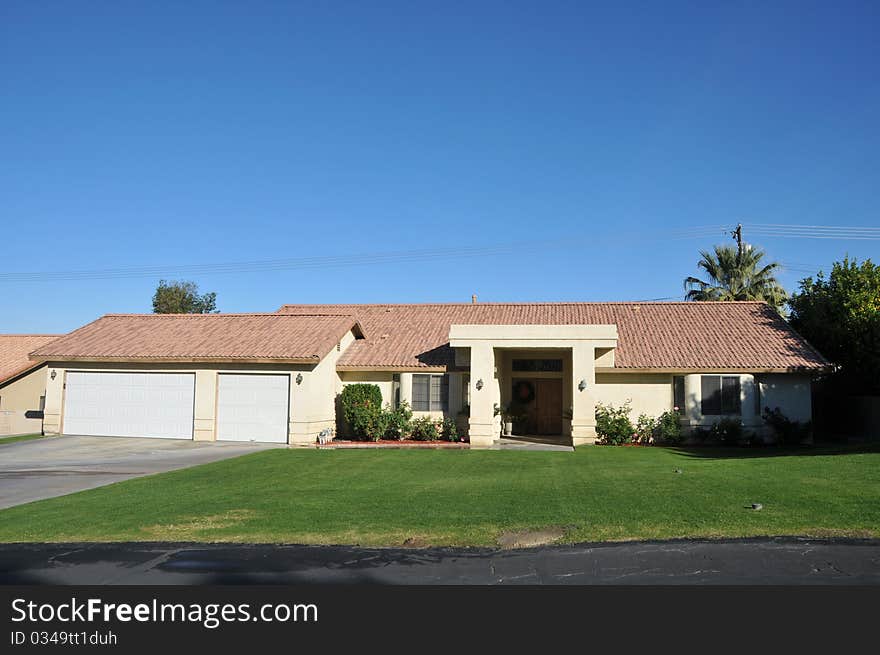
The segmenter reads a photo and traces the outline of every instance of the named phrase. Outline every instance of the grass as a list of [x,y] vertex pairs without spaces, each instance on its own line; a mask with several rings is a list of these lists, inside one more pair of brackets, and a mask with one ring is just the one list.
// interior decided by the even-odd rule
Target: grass
[[[558,526],[565,529],[564,542],[771,535],[880,537],[880,446],[855,449],[811,449],[788,453],[770,449],[742,450],[585,447],[574,452],[269,450],[225,461],[147,477],[0,511],[0,541],[198,541],[445,545],[491,545],[506,531]],[[746,509],[753,501],[763,503],[762,511]]]
[[19,435],[7,437],[0,437],[0,446],[16,442],[22,441],[26,441],[44,438],[44,435],[40,434],[30,434],[28,435]]

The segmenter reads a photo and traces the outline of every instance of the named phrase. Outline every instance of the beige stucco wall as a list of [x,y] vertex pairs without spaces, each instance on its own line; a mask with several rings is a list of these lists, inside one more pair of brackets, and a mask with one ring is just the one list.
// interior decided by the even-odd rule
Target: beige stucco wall
[[631,401],[631,417],[634,421],[642,413],[655,417],[672,408],[672,375],[661,373],[596,373],[596,398],[599,403],[621,407],[627,400]]
[[382,395],[382,400],[383,406],[386,404],[393,404],[393,387],[392,382],[393,372],[389,371],[339,371],[339,384],[336,392],[340,394],[343,388],[351,384],[372,384],[378,386]]
[[[63,433],[64,380],[68,371],[142,371],[180,373],[195,373],[194,440],[211,441],[216,440],[217,394],[217,375],[224,373],[270,373],[290,375],[290,407],[288,433],[288,443],[292,445],[312,445],[321,429],[335,427],[335,398],[338,381],[336,362],[355,337],[349,331],[334,349],[317,364],[256,364],[234,363],[203,364],[197,363],[164,364],[144,363],[120,363],[50,362],[47,369],[56,371],[56,380],[46,377],[46,404],[44,416],[44,431],[50,435]],[[297,374],[302,376],[301,384],[296,382]]]
[[25,412],[40,409],[40,398],[45,394],[47,369],[43,366],[0,387],[0,436],[40,433],[42,428],[42,420],[25,418]]

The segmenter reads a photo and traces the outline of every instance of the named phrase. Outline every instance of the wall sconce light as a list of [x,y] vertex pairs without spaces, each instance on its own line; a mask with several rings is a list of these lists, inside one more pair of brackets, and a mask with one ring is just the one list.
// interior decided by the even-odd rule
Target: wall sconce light
[[579,391],[581,391],[581,392],[585,390],[587,386],[585,379],[583,379],[579,382],[578,387]]
[[57,372],[53,369],[50,374],[50,377],[53,381],[56,377],[57,375]]
[[478,379],[475,385],[476,389],[478,391],[482,389],[484,385],[482,379]]
[[295,379],[296,384],[299,385],[302,383],[303,379],[303,377],[301,373],[298,373]]

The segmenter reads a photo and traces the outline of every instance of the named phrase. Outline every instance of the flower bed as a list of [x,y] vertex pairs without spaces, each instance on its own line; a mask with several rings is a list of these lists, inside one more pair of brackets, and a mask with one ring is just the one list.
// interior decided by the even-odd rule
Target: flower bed
[[469,448],[469,444],[464,442],[434,441],[396,440],[362,441],[339,439],[335,439],[329,442],[315,445],[319,449],[358,449],[381,448],[420,449],[465,449]]

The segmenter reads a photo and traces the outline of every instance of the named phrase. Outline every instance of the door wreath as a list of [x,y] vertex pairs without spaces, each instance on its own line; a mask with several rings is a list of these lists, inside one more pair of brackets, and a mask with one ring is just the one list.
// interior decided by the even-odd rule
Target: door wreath
[[533,401],[535,397],[535,392],[533,384],[526,380],[520,380],[515,383],[513,387],[513,402],[520,404],[527,404]]

